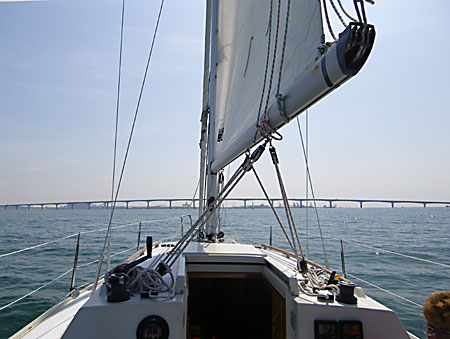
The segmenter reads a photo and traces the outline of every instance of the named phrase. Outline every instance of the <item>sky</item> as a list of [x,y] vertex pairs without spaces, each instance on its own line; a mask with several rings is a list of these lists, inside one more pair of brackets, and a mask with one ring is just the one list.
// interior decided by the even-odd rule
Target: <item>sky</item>
[[[0,204],[95,200],[111,198],[111,186],[117,92],[117,77],[122,0],[55,0],[28,2],[0,2]],[[427,2],[416,0],[378,1],[373,6],[366,5],[368,20],[376,26],[377,34],[374,49],[366,64],[357,76],[308,110],[308,143],[310,168],[316,198],[336,198],[428,200],[450,201],[450,119],[448,106],[450,45],[446,41],[450,3],[446,0]],[[119,198],[123,199],[188,198],[193,196],[198,182],[200,121],[202,90],[204,24],[204,1],[166,0]],[[159,7],[159,1],[126,0],[117,168],[121,166]],[[305,197],[305,168],[296,121],[280,130],[285,140],[277,145],[281,169],[289,197]],[[271,197],[280,197],[269,155],[265,154],[256,167]],[[233,193],[233,197],[263,197],[253,177],[250,173]],[[305,114],[299,118],[305,134]],[[351,10],[353,1],[347,0],[343,4]],[[235,163],[225,173],[235,169]]]

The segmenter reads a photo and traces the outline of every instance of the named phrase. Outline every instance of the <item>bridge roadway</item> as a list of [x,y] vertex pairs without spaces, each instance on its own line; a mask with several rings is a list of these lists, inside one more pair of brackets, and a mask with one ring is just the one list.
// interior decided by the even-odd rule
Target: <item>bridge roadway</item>
[[[10,204],[0,204],[0,208],[7,209],[22,209],[41,208],[39,209],[50,208],[66,208],[70,209],[79,208],[84,208],[99,207],[108,208],[112,205],[112,201],[95,200],[97,201],[83,201],[61,202],[30,203]],[[134,207],[143,207],[137,203],[145,203],[144,208],[186,208],[192,205],[194,209],[199,199],[192,199],[174,198],[172,199],[135,199],[117,200],[118,206],[127,208]],[[324,207],[334,208],[336,203],[343,202],[358,203],[360,208],[363,208],[363,204],[372,203],[384,203],[389,204],[393,208],[399,204],[417,204],[426,207],[429,205],[441,205],[450,206],[450,201],[429,201],[407,200],[368,199],[338,199],[320,198],[315,201],[325,203]],[[261,207],[262,203],[268,201],[264,198],[230,198],[225,201],[242,202],[242,208],[248,208],[248,202],[252,203],[250,208]],[[314,199],[297,198],[292,198],[288,200],[293,203],[293,207],[303,208],[312,203]],[[272,204],[276,202],[282,202],[282,198],[271,198]],[[150,203],[162,203],[167,205],[155,205],[151,206]],[[254,202],[260,202],[260,205],[254,205]],[[180,205],[176,205],[173,203],[184,203]]]

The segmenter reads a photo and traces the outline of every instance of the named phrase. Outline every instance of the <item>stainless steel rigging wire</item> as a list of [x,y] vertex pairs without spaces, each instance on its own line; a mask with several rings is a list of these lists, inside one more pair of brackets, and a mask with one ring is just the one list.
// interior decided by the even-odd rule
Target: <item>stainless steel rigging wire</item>
[[108,227],[105,237],[104,243],[100,257],[95,279],[94,281],[92,293],[94,293],[97,285],[100,274],[105,250],[110,233],[111,226],[114,212],[125,168],[133,135],[141,101],[143,92],[145,85],[147,75],[152,55],[160,20],[163,7],[164,3],[164,0],[162,0],[161,3],[150,48],[147,60],[147,62],[141,86],[137,104],[131,129],[126,150],[120,176],[115,195],[111,211]]
[[119,115],[120,98],[121,78],[122,59],[123,43],[123,34],[124,22],[125,4],[125,0],[123,0],[122,3],[121,28],[120,39],[119,57],[118,70],[117,97],[116,102],[116,115],[115,124],[114,147],[113,161],[112,178],[111,201],[112,202],[114,197],[115,179],[116,160],[117,148],[118,123]]
[[292,250],[295,251],[292,243],[275,209],[273,206],[273,204],[268,195],[254,167],[252,167],[252,170],[264,194],[281,228]]
[[282,178],[278,163],[279,163],[278,158],[275,147],[270,143],[270,150],[272,161],[274,165],[276,172],[280,189],[281,194],[283,199],[283,203],[291,235],[293,247],[297,259],[299,257],[295,240],[297,240],[297,244],[301,254],[303,260],[305,258],[304,253],[302,248],[297,230],[295,224],[291,209],[290,208],[288,199],[284,184]]
[[305,161],[307,174],[311,190],[311,192],[313,199],[314,208],[317,220],[319,230],[323,249],[324,255],[324,259],[326,268],[329,269],[329,266],[326,253],[323,237],[318,213],[317,208],[314,190],[313,189],[312,181],[309,168],[308,156],[307,156],[304,142],[298,117],[297,115],[297,122],[299,133],[300,138],[302,146],[303,153]]

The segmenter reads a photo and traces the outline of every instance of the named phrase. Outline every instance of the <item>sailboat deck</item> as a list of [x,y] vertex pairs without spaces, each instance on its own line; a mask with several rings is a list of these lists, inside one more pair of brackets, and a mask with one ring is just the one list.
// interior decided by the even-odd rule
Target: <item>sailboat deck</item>
[[[320,321],[351,321],[363,324],[365,339],[387,337],[408,338],[407,333],[396,316],[391,310],[366,296],[361,288],[356,288],[355,294],[358,299],[357,305],[350,305],[337,302],[323,302],[318,300],[316,296],[306,294],[299,290],[295,259],[276,251],[230,241],[218,243],[192,242],[175,262],[171,269],[174,279],[174,294],[162,293],[151,298],[143,298],[138,294],[133,294],[129,300],[121,302],[108,302],[105,284],[101,285],[92,295],[86,290],[75,299],[69,298],[48,311],[12,338],[61,337],[65,338],[124,337],[134,337],[141,321],[150,315],[157,315],[165,319],[170,329],[170,338],[186,338],[197,333],[226,333],[221,324],[205,320],[211,317],[211,312],[225,320],[234,322],[245,321],[245,314],[257,314],[269,324],[263,328],[247,326],[246,333],[259,333],[259,337],[282,338],[313,338],[315,334],[315,322]],[[140,264],[143,268],[154,267],[164,254],[173,248],[173,244],[167,243],[159,245],[153,249],[153,257]],[[237,312],[243,313],[243,321],[232,316]],[[199,301],[207,302],[210,308],[199,307]],[[222,305],[220,309],[216,307],[216,303]],[[164,279],[171,280],[167,274]],[[258,319],[252,319],[258,325]]]

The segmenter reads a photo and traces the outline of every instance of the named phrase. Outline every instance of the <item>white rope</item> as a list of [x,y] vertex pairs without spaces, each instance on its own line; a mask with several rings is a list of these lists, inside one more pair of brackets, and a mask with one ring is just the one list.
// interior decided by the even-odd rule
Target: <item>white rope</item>
[[[347,273],[347,275],[355,279],[363,282],[371,286],[389,294],[399,298],[416,306],[422,308],[422,305],[408,299],[390,291],[380,287],[374,284],[357,277],[351,274]],[[316,273],[316,270],[311,267],[307,274],[309,281],[313,283],[313,285],[319,286],[323,286],[325,283],[324,279],[320,280]],[[301,278],[300,274],[297,274],[297,279],[299,288],[307,295],[313,296],[317,296],[317,294],[312,292],[309,287],[305,279]],[[272,259],[278,260],[284,264],[286,264],[286,260],[279,260],[282,258],[275,255],[271,252],[267,250],[261,250],[270,255]],[[333,288],[332,293],[337,294],[338,290]]]
[[152,265],[144,269],[140,266],[133,267],[128,273],[130,277],[129,283],[127,284],[128,290],[132,293],[140,293],[145,291],[149,291],[149,298],[160,298],[160,293],[169,292],[169,298],[173,297],[174,293],[173,289],[175,280],[171,268],[163,263],[162,263],[166,268],[170,278],[170,282],[168,284],[163,278],[160,273],[153,269]]
[[376,285],[362,279],[348,273],[347,274],[347,275],[352,277],[353,278],[363,282],[382,291],[392,295],[401,299],[414,305],[420,307],[418,308],[422,308],[422,305],[419,304],[406,298],[399,295],[390,291],[380,287]]
[[[317,275],[316,270],[310,266],[307,276],[309,280],[309,284],[307,280],[307,279],[302,278],[300,274],[297,274],[297,279],[298,285],[301,291],[307,295],[312,296],[317,296],[318,294],[313,292],[309,285],[310,282],[315,287],[321,287],[326,285],[325,278],[320,279]],[[392,292],[351,274],[347,273],[347,275],[355,279],[363,282],[382,291],[401,299],[421,308],[421,305],[402,296]],[[271,258],[286,264],[286,260],[279,260],[282,258],[275,256],[272,252],[265,250],[261,250],[270,255]],[[332,288],[332,293],[337,294],[338,292],[338,287],[334,288],[330,285],[327,286]]]
[[[18,250],[7,253],[2,254],[1,253],[0,258],[19,253],[33,249],[37,248],[53,243],[63,240],[78,236],[79,233],[81,234],[85,234],[98,232],[102,231],[107,230],[106,226],[105,228],[103,228],[87,231],[83,231],[78,233],[76,233],[57,239],[46,242],[28,247]],[[173,217],[169,218],[153,220],[141,221],[142,224],[152,223],[171,220],[173,219],[177,219],[179,217]],[[126,227],[138,224],[140,222],[133,222],[135,223],[126,224],[113,227],[111,228],[113,229],[117,229]],[[93,224],[90,226],[95,225],[99,225],[97,224]]]

